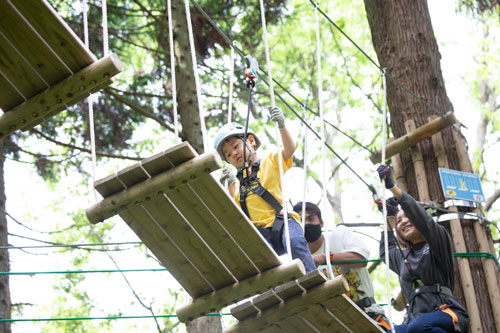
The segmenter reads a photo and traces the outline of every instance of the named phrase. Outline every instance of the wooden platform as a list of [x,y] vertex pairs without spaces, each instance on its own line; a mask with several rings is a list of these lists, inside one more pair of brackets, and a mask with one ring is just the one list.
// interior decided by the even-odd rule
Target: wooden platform
[[90,94],[111,83],[111,78],[122,70],[122,66],[116,55],[110,55],[97,61],[76,35],[45,0],[0,0],[0,109],[4,112],[0,117],[0,138],[7,136],[17,129],[26,130],[40,123],[45,119],[84,99]]
[[237,324],[225,330],[226,333],[233,332],[327,332],[371,333],[385,332],[344,294],[348,289],[347,281],[341,276],[327,281],[326,277],[319,271],[313,271],[295,281],[284,285],[267,292],[231,309],[231,314],[239,320]]
[[193,302],[177,310],[178,320],[187,321],[213,311],[304,275],[305,270],[300,260],[282,263],[273,250],[239,208],[210,173],[223,165],[216,151],[198,156],[188,143],[183,143],[96,182],[95,187],[104,199],[86,210],[87,216],[92,223],[97,223],[118,213],[193,298]]

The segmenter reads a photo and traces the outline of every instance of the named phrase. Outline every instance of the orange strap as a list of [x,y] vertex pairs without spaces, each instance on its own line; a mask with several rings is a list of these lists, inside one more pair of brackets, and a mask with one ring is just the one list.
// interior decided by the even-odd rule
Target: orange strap
[[447,304],[444,304],[440,306],[440,310],[449,315],[452,319],[455,330],[456,330],[456,328],[455,323],[459,323],[457,322],[459,321],[457,315],[451,310]]
[[389,330],[390,332],[391,328],[390,325],[383,319],[382,315],[379,315],[376,319],[377,322],[387,330]]

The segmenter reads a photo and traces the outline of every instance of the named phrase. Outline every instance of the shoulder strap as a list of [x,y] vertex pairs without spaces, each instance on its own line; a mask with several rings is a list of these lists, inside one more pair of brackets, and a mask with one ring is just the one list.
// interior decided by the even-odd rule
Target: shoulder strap
[[257,173],[260,167],[260,160],[252,164],[250,176],[244,177],[243,174],[243,170],[240,170],[237,175],[240,182],[240,197],[239,199],[240,205],[244,213],[250,218],[248,210],[246,203],[246,198],[249,191],[251,191],[259,196],[279,213],[283,208],[279,202],[268,190],[264,188],[260,182],[259,178],[257,177]]

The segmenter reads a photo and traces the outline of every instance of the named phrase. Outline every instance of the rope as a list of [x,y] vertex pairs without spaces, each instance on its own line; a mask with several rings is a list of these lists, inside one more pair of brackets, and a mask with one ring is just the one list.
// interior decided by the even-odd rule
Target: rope
[[168,19],[169,37],[170,59],[171,72],[172,92],[173,114],[174,120],[174,124],[175,142],[177,145],[180,141],[178,130],[177,102],[176,80],[175,65],[175,54],[174,50],[173,29],[172,19],[171,4],[171,0],[167,0],[167,11]]
[[[318,77],[318,97],[319,111],[321,123],[321,141],[322,143],[320,152],[322,169],[322,180],[323,184],[322,189],[322,201],[323,211],[326,215],[327,209],[327,198],[326,187],[327,185],[326,168],[325,150],[324,149],[326,142],[326,135],[324,123],[323,101],[322,96],[323,89],[322,78],[321,53],[320,28],[317,5],[314,8],[316,31],[316,49]],[[325,257],[328,258],[330,251],[329,237],[324,237],[325,245]],[[327,269],[328,275],[331,280],[334,276],[333,271],[330,263],[327,263]],[[329,223],[329,219],[326,219],[325,226],[326,230],[330,230]]]
[[[285,234],[286,244],[287,253],[290,260],[292,259],[291,252],[290,237],[289,233],[288,216],[287,200],[285,188],[284,183],[284,177],[282,156],[281,139],[280,131],[277,121],[274,126],[275,128],[275,133],[277,145],[278,158],[279,164],[279,170],[282,193],[283,209],[283,214]],[[265,9],[264,5],[263,0],[259,0],[260,5],[261,19],[263,34],[263,39],[264,43],[266,60],[267,68],[267,72],[270,84],[268,84],[270,92],[271,106],[273,109],[276,105],[275,100],[271,67],[271,62],[267,34],[265,15]]]
[[232,118],[232,107],[233,89],[233,85],[234,67],[235,63],[234,54],[234,50],[235,49],[231,48],[230,59],[230,66],[229,85],[228,106],[228,111],[227,122],[231,124]]
[[[329,22],[331,24],[343,35],[368,59],[371,63],[381,71],[383,71],[379,64],[374,61],[368,54],[347,35],[328,15],[319,8],[318,10]],[[391,76],[390,74],[386,73],[386,76],[392,81],[400,87],[407,92],[413,97],[426,106],[438,116],[445,119],[445,114],[439,112],[435,107],[431,105],[421,98],[417,96],[414,92],[405,86],[396,79]],[[317,7],[317,4],[311,0],[308,1],[314,6]]]
[[107,14],[107,2],[106,0],[102,0],[102,18],[103,38],[103,51],[105,57],[109,54],[109,39],[108,35]]
[[[30,322],[53,321],[67,321],[90,320],[103,320],[126,319],[135,319],[158,318],[173,318],[178,316],[174,314],[167,314],[165,315],[154,315],[132,316],[119,316],[97,317],[78,317],[56,318],[38,318],[24,319],[20,318],[8,319],[0,319],[0,322]],[[204,316],[221,316],[232,315],[231,313],[209,313]]]
[[193,72],[195,80],[195,84],[197,96],[200,121],[200,125],[202,133],[204,151],[207,152],[209,151],[205,122],[203,109],[202,102],[202,98],[198,71],[194,41],[191,17],[189,5],[189,0],[185,0],[185,6],[188,34],[190,46],[192,62]]
[[[305,233],[305,228],[306,220],[305,222],[306,206],[307,184],[307,148],[308,130],[309,129],[305,128],[304,139],[303,160],[303,166],[304,174],[303,172],[304,178],[303,189],[302,210],[301,214],[302,224]],[[307,118],[306,106],[304,104],[302,105],[303,109],[304,119],[308,119]]]
[[[95,139],[94,116],[93,106],[94,98],[92,94],[87,98],[88,107],[89,125],[90,137],[91,153],[92,175],[92,187],[95,183],[96,179],[96,150]],[[88,17],[87,13],[88,11],[88,7],[87,0],[82,0],[83,13],[84,27],[84,39],[85,45],[88,50],[89,46],[89,40],[88,21]],[[97,201],[97,193],[95,189],[93,189],[94,197]],[[103,14],[104,12],[104,6],[103,8]]]
[[[383,84],[383,118],[382,141],[382,158],[381,160],[384,164],[386,155],[386,127],[387,105],[386,71],[385,68],[381,71],[382,80]],[[385,271],[386,275],[386,300],[389,305],[391,300],[390,277],[390,268],[388,264]],[[381,186],[383,213],[383,221],[386,221],[387,217],[385,188],[383,179],[380,181]],[[388,228],[384,228],[384,238],[385,262],[390,263],[389,258],[388,235]],[[392,310],[389,306],[388,312],[388,316],[389,324],[392,330],[394,330],[392,319]]]

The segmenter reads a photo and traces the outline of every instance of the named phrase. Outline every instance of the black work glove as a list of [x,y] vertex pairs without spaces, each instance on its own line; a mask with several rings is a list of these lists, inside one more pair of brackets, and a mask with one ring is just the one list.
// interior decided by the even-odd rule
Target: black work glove
[[383,165],[382,165],[377,168],[377,171],[379,175],[381,181],[384,181],[385,187],[387,189],[391,189],[395,187],[395,183],[392,178],[392,172],[390,167]]
[[[393,197],[386,199],[386,207],[387,217],[395,217],[399,211],[398,204],[397,200]],[[381,213],[383,211],[383,207],[382,202],[381,200],[377,202],[377,205],[378,209]]]

